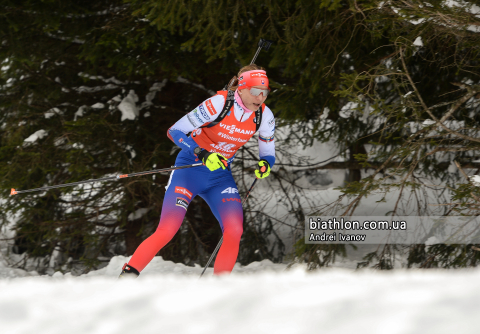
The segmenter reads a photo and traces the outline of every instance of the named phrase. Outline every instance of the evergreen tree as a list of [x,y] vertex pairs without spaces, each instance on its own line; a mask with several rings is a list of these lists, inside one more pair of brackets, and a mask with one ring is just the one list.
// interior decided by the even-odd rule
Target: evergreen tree
[[[335,142],[345,161],[313,166],[300,160],[292,163],[314,169],[335,167],[349,170],[349,179],[337,204],[311,210],[301,207],[294,175],[289,178],[280,172],[271,173],[285,195],[285,203],[301,225],[306,214],[333,212],[353,215],[364,197],[373,193],[399,191],[398,203],[411,194],[420,198],[417,213],[432,214],[426,194],[433,181],[440,188],[435,200],[442,204],[443,214],[477,214],[479,189],[450,167],[454,159],[462,169],[476,167],[478,107],[478,7],[466,2],[448,2],[349,0],[279,0],[260,3],[249,0],[196,1],[156,0],[47,1],[0,1],[0,59],[3,63],[0,78],[0,185],[5,198],[3,222],[14,212],[21,217],[15,227],[15,251],[50,262],[53,253],[60,254],[57,266],[82,262],[90,265],[116,254],[129,254],[156,227],[168,174],[12,197],[8,197],[9,188],[27,189],[173,165],[174,145],[164,136],[169,126],[224,85],[241,66],[249,63],[259,37],[275,41],[268,55],[262,52],[256,62],[267,68],[273,90],[268,102],[281,124],[296,124],[289,140],[309,147],[315,140]],[[187,213],[186,225],[160,254],[169,259],[189,263],[205,261],[220,237],[217,223],[204,203],[199,199]],[[282,259],[284,244],[267,240],[273,223],[262,214],[247,212],[247,220],[258,223],[249,225],[242,241],[241,263],[263,258]],[[345,252],[342,247],[306,247],[300,241],[299,252],[323,265]],[[237,168],[245,174],[255,158],[248,146],[240,153]],[[376,255],[385,263],[383,254],[394,254],[391,250]],[[389,214],[399,214],[399,205]]]
[[[349,129],[348,142],[369,146],[368,152],[353,151],[348,143],[340,138],[341,146],[347,148],[358,164],[366,169],[365,177],[346,184],[338,203],[348,199],[339,214],[348,216],[353,215],[367,196],[382,193],[384,202],[392,192],[397,195],[392,204],[393,209],[385,215],[478,215],[478,187],[470,181],[465,170],[478,171],[478,164],[474,163],[479,153],[478,123],[479,73],[479,63],[480,21],[477,15],[479,7],[467,2],[388,1],[378,3],[376,7],[362,6],[370,35],[387,37],[389,42],[377,47],[388,51],[388,56],[365,69],[341,74],[341,86],[333,93],[340,100],[344,99],[348,101],[341,110],[344,119],[334,125]],[[408,252],[408,266],[430,267],[435,266],[447,267],[475,266],[480,258],[473,245],[434,246],[416,245],[409,247],[386,245],[382,250],[368,255],[361,266],[372,264],[376,267],[386,269],[392,268],[395,253]],[[311,247],[310,252],[318,251],[319,247]]]
[[[201,86],[192,84],[188,79],[196,79],[207,87],[218,88],[219,82],[204,73],[214,72],[215,64],[206,64],[192,52],[180,51],[181,36],[158,30],[146,21],[132,15],[132,7],[119,1],[85,1],[80,4],[75,1],[18,2],[2,1],[1,36],[1,119],[0,174],[6,200],[3,212],[4,224],[13,212],[21,217],[15,227],[15,251],[43,261],[37,265],[39,270],[56,261],[56,268],[67,263],[66,270],[80,263],[89,267],[116,254],[130,255],[144,238],[156,228],[168,174],[54,190],[8,197],[8,188],[27,189],[112,175],[172,166],[174,160],[173,145],[166,137],[167,128],[213,92]],[[162,251],[165,258],[180,261],[202,261],[196,248],[191,246],[199,235],[207,252],[211,252],[220,238],[218,224],[206,205],[200,201],[197,205],[202,215],[188,215],[189,227],[185,232],[177,235],[171,246]],[[200,73],[211,82],[201,81]],[[53,260],[51,254],[61,254]]]

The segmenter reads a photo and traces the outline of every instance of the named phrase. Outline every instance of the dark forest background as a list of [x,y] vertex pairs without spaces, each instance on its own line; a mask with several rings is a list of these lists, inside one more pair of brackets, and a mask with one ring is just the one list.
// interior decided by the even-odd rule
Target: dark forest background
[[[141,241],[157,227],[168,174],[97,184],[92,187],[55,189],[43,193],[9,196],[11,188],[26,189],[172,166],[177,153],[165,133],[174,122],[225,85],[240,68],[250,62],[260,37],[274,41],[269,51],[261,53],[256,63],[267,68],[273,91],[267,102],[277,118],[277,127],[296,125],[298,130],[290,138],[307,147],[315,141],[334,142],[344,161],[324,163],[312,169],[346,169],[348,176],[338,202],[308,210],[291,206],[300,227],[306,215],[333,212],[353,215],[363,199],[373,193],[397,191],[399,200],[390,214],[399,214],[401,201],[416,196],[416,215],[433,213],[421,198],[432,188],[443,195],[440,210],[442,215],[479,215],[480,189],[465,175],[477,172],[479,153],[479,97],[480,5],[477,1],[461,2],[399,0],[385,1],[339,0],[254,1],[248,0],[187,1],[171,0],[62,0],[0,1],[0,190],[3,197],[1,215],[4,226],[16,216],[11,253],[25,255],[17,266],[25,266],[29,259],[36,259],[37,271],[53,266],[55,270],[94,269],[115,255],[131,255]],[[165,259],[188,264],[205,263],[221,236],[218,224],[203,200],[196,199],[189,209],[184,224],[172,242],[159,253]],[[247,223],[239,259],[242,264],[266,258],[275,261],[285,260],[284,247],[272,228],[272,221],[246,207]],[[409,247],[411,266],[475,266],[480,256],[470,245],[428,247],[420,245]],[[344,254],[344,246],[305,246],[300,239],[296,247],[296,259],[317,266],[328,264],[334,256]],[[390,269],[397,245],[389,245],[369,256],[363,264]],[[244,173],[251,173],[252,160],[241,161],[243,153],[237,166]],[[135,107],[130,120],[120,111],[122,104]],[[271,179],[282,179],[280,160]],[[33,134],[38,138],[35,142],[24,141]],[[286,196],[295,190],[285,188]]]

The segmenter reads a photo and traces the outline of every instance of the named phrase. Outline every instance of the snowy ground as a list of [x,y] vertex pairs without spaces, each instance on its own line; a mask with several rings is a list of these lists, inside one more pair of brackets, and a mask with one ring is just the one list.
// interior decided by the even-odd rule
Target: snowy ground
[[[356,264],[367,251],[352,252],[347,246],[348,258],[338,258],[333,267],[307,273],[302,265],[288,269],[286,264],[274,264],[268,261],[256,262],[244,267],[237,265],[230,276],[214,277],[210,268],[200,280],[201,266],[191,267],[155,258],[136,280],[117,280],[121,267],[128,259],[121,256],[114,257],[107,267],[78,277],[56,273],[52,276],[44,276],[9,267],[1,257],[6,251],[7,243],[0,243],[0,333],[17,334],[134,333],[191,334],[239,333],[243,334],[258,333],[290,334],[297,333],[350,333],[354,334],[395,333],[479,333],[476,317],[480,312],[480,269],[458,270],[408,270],[398,269],[388,272],[380,272],[369,269],[355,270]],[[295,182],[306,189],[301,204],[307,208],[334,201],[341,192],[332,189],[343,184],[345,173],[341,171],[327,170],[300,179]],[[281,193],[272,192],[266,180],[257,186],[249,201],[253,203],[257,197],[263,200],[262,212],[295,225],[287,207],[277,206]],[[383,202],[380,195],[373,195],[363,201],[356,214],[361,215],[386,214],[396,202],[397,191],[391,191]],[[337,155],[330,145],[317,143],[309,148],[296,148],[300,155],[317,157],[313,164]],[[279,230],[285,238],[288,254],[294,241],[288,226]],[[395,267],[401,269],[402,259],[397,259]],[[435,200],[424,200],[431,204]]]
[[0,279],[0,323],[2,333],[70,334],[81,333],[97,334],[122,333],[196,333],[240,333],[359,333],[479,333],[477,318],[480,311],[480,270],[397,270],[389,272],[379,272],[368,270],[356,271],[336,268],[307,273],[303,267],[287,269],[285,265],[265,261],[238,268],[229,276],[213,277],[210,270],[202,279],[198,278],[202,268],[175,264],[156,258],[136,280],[117,280],[116,278],[125,258],[116,256],[106,268],[78,277],[58,273],[53,276],[27,277],[27,273],[19,270],[5,274],[10,269],[0,265],[0,276],[9,278]]

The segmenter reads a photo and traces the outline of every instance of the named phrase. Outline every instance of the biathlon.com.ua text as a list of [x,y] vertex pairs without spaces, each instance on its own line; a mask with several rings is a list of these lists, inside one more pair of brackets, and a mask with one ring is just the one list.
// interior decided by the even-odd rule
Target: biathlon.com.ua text
[[365,244],[400,244],[404,245],[419,244],[480,244],[480,216],[354,216],[344,217],[340,216],[334,217],[306,216],[305,221],[305,244],[348,244],[352,243]]
[[[338,219],[334,217],[327,220],[323,220],[319,217],[308,217],[308,227],[309,233],[307,241],[310,242],[337,242],[349,242],[353,241],[360,242],[364,242],[367,238],[367,234],[357,233],[345,233],[345,231],[351,232],[368,231],[403,231],[407,229],[407,221],[393,220],[390,221],[386,220],[365,220],[361,221],[353,220],[347,220],[343,218]],[[317,233],[314,231],[323,231],[323,233]],[[336,231],[328,234],[326,231]]]

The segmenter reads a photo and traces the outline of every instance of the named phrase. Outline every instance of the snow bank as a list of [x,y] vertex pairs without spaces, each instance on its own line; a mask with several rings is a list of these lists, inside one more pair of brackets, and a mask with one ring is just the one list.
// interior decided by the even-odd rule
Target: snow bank
[[328,333],[454,333],[478,333],[476,315],[480,312],[479,270],[443,271],[439,270],[382,272],[364,271],[353,273],[347,270],[327,269],[308,274],[303,268],[282,272],[240,273],[218,277],[208,275],[199,280],[197,275],[145,273],[135,280],[117,280],[105,271],[100,277],[24,278],[13,280],[0,280],[0,321],[3,333],[71,333],[176,333],[214,334],[219,333],[273,333],[277,334]]
[[35,272],[28,272],[24,270],[10,267],[8,265],[2,257],[0,254],[0,279],[12,278],[25,277],[34,276],[38,276],[39,275]]

